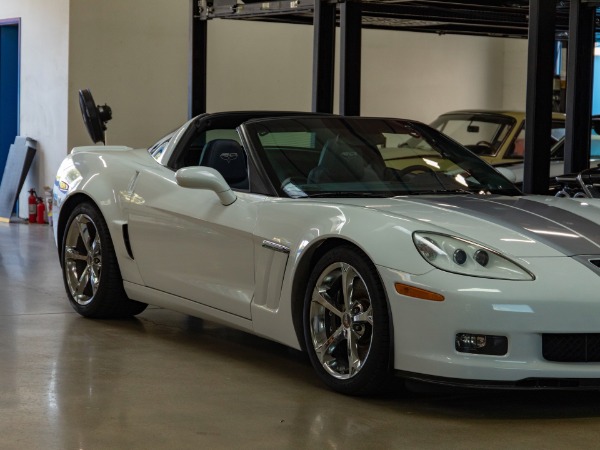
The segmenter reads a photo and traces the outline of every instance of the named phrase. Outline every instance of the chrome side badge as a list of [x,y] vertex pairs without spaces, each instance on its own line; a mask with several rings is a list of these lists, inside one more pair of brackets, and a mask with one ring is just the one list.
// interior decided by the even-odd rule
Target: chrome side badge
[[274,251],[288,254],[290,251],[289,247],[285,246],[281,244],[266,240],[263,240],[262,245],[263,248],[266,248]]

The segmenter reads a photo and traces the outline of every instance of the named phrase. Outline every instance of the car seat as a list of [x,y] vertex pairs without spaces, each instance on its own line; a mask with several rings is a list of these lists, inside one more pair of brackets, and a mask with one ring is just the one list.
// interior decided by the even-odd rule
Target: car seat
[[231,188],[238,189],[248,189],[249,187],[246,156],[244,151],[237,141],[229,139],[216,139],[205,144],[200,158],[199,165],[213,168],[220,173]]

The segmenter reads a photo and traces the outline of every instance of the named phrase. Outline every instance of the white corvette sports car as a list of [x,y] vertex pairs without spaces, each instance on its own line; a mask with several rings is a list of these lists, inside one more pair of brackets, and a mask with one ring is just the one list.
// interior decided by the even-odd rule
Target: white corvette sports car
[[523,196],[505,177],[466,149],[424,124],[406,120],[269,112],[201,114],[148,149],[107,146],[78,147],[61,163],[54,189],[55,217],[54,228],[68,299],[80,315],[101,318],[140,314],[148,303],[226,324],[307,352],[317,374],[331,389],[355,395],[377,390],[390,374],[437,383],[486,387],[539,388],[600,388],[600,212],[598,200]]

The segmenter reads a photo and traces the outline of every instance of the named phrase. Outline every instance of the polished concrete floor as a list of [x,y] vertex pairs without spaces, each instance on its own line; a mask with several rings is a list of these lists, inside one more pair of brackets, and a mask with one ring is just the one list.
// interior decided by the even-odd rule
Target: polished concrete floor
[[496,393],[485,392],[405,393],[399,387],[394,393],[382,398],[348,398],[327,390],[313,374],[308,361],[297,352],[252,336],[158,308],[150,308],[132,321],[94,321],[77,316],[66,301],[50,227],[42,225],[0,224],[0,449],[372,449],[567,449],[600,448],[600,393],[581,392]]

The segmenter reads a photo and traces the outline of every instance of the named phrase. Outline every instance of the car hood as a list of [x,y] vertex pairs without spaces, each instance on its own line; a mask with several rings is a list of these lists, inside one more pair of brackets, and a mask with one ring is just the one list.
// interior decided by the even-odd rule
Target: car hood
[[415,230],[426,230],[442,232],[466,238],[519,257],[540,257],[590,255],[600,255],[600,201],[588,199],[574,199],[540,196],[507,197],[503,196],[454,196],[443,196],[395,197],[397,198],[353,202],[354,199],[348,199],[348,203],[361,203],[363,207],[380,211],[392,216],[411,220]]

